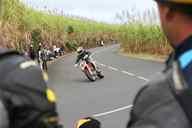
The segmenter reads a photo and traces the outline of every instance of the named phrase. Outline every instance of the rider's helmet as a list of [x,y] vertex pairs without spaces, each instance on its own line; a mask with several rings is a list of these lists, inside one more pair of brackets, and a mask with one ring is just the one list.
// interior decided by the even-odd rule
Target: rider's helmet
[[78,121],[77,122],[75,128],[101,128],[101,123],[97,120],[90,117],[86,117],[88,118],[83,118]]
[[76,50],[78,54],[80,54],[84,51],[83,47],[78,47],[77,50]]

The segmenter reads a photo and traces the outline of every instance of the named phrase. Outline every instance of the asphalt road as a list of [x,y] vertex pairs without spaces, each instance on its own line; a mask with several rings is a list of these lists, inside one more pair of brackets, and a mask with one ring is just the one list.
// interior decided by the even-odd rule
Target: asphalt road
[[96,82],[89,82],[82,72],[78,68],[74,68],[74,63],[76,58],[75,54],[67,55],[57,61],[49,66],[49,78],[50,76],[49,86],[55,90],[57,94],[58,100],[58,108],[60,116],[65,128],[73,128],[76,120],[82,117],[93,116],[102,122],[102,128],[125,128],[126,124],[129,119],[129,114],[134,97],[139,89],[149,80],[156,74],[161,71],[164,65],[156,62],[151,61],[147,61],[131,58],[126,57],[118,54],[119,45],[114,45],[112,46],[92,49],[91,51],[94,53],[93,57],[101,68],[105,75],[105,78],[101,80],[97,80]]

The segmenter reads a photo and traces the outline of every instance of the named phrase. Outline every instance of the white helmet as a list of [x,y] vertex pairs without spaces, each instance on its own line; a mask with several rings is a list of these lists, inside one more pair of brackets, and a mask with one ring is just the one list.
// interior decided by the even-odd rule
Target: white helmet
[[78,47],[76,51],[79,55],[80,54],[84,51],[83,47]]

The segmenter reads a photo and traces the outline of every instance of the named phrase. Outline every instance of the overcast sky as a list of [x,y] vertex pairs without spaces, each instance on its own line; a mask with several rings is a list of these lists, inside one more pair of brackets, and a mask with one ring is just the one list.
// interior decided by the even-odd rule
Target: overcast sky
[[47,8],[51,10],[55,10],[56,9],[61,11],[62,9],[65,14],[71,14],[73,15],[86,17],[92,19],[99,21],[110,22],[112,23],[117,21],[117,19],[115,19],[115,15],[123,10],[128,10],[133,9],[137,11],[144,11],[144,10],[153,8],[156,6],[153,0],[23,0],[26,4],[35,8],[42,9],[46,6]]

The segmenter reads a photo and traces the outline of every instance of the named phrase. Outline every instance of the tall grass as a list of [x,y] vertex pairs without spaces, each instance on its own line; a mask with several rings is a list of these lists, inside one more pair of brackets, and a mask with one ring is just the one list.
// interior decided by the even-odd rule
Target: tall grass
[[118,14],[118,18],[124,23],[120,28],[120,34],[119,39],[121,43],[121,49],[123,52],[137,54],[145,53],[146,54],[166,55],[170,53],[171,49],[167,40],[165,36],[162,31],[157,19],[157,14],[153,8],[152,10],[148,10],[142,13],[143,14],[136,12],[136,13],[129,11],[123,11],[122,14]]
[[[0,22],[1,20],[0,35],[1,45],[11,48],[16,48],[19,50],[26,50],[31,43],[37,46],[38,43],[42,43],[51,46],[55,44],[59,46],[62,45],[69,51],[80,45],[86,47],[94,47],[97,41],[102,40],[106,43],[110,43],[114,40],[118,40],[121,44],[122,51],[129,53],[137,53],[158,54],[165,55],[169,53],[171,49],[170,48],[165,37],[162,32],[159,26],[153,21],[157,22],[157,16],[154,9],[145,11],[141,14],[131,10],[124,11],[116,16],[122,21],[123,25],[112,25],[104,23],[100,23],[83,18],[73,18],[66,16],[59,16],[49,10],[47,14],[40,11],[34,11],[33,9],[25,7],[19,0],[0,0],[2,6],[0,8],[2,12]],[[73,32],[69,32],[71,28]]]
[[[66,46],[73,44],[76,46],[81,45],[88,47],[92,47],[96,45],[96,40],[104,40],[106,43],[115,38],[116,34],[112,32],[118,31],[118,27],[103,23],[100,23],[93,21],[85,19],[80,19],[61,16],[53,15],[53,12],[49,11],[49,13],[44,13],[40,11],[35,11],[31,8],[27,8],[18,0],[3,0],[3,13],[1,21],[2,21],[1,31],[3,36],[2,36],[4,44],[8,47],[12,48],[16,48],[22,50],[27,49],[28,45],[32,43],[32,44],[37,45],[37,43],[42,43],[50,46],[54,44],[58,45],[63,45],[70,44]],[[68,33],[68,29],[70,26],[75,31],[71,34]],[[68,49],[67,46],[65,50],[71,50],[70,48]],[[41,36],[37,38],[34,36],[40,36]]]
[[156,25],[146,25],[138,23],[132,23],[134,24],[123,25],[120,30],[121,30],[120,35],[121,49],[122,47],[123,52],[132,53],[143,53],[161,55],[167,55],[170,51],[171,50],[167,41],[160,28],[160,26]]

